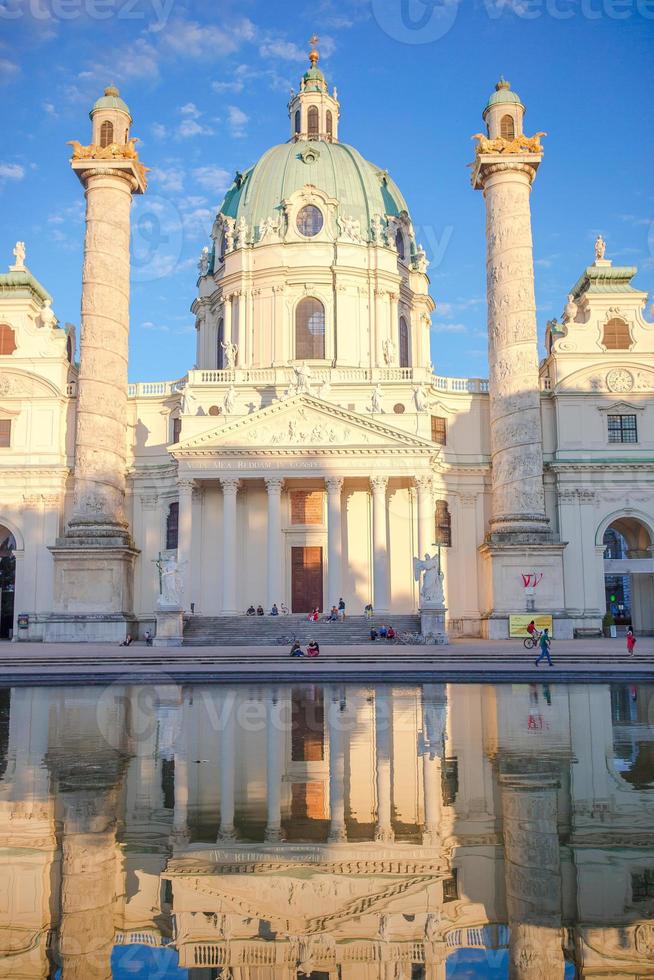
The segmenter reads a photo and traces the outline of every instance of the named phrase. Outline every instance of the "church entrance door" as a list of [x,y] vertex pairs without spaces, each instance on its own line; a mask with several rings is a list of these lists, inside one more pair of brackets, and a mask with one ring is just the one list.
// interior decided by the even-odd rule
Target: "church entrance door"
[[292,600],[292,613],[308,613],[317,606],[322,612],[323,606],[323,564],[322,547],[291,547]]

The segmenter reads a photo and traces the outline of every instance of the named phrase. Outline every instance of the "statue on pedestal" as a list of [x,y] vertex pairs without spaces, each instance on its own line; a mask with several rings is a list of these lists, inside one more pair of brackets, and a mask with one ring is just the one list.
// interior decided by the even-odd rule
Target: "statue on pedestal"
[[226,369],[231,370],[235,368],[238,351],[238,347],[239,346],[230,341],[220,343],[224,352],[224,358]]
[[420,591],[421,606],[440,607],[444,606],[443,575],[440,565],[440,558],[436,555],[432,557],[427,552],[422,560],[414,557],[414,579],[419,582],[421,571],[423,575],[422,583]]
[[157,601],[157,608],[181,608],[184,586],[181,570],[187,563],[186,561],[180,562],[174,557],[160,558],[156,563],[160,573],[160,594]]
[[26,251],[24,242],[18,241],[15,245],[13,252],[15,259],[15,264],[10,266],[10,271],[25,271],[26,268],[25,263]]
[[596,260],[604,260],[605,256],[606,248],[606,243],[601,234],[599,234],[595,242],[595,256]]

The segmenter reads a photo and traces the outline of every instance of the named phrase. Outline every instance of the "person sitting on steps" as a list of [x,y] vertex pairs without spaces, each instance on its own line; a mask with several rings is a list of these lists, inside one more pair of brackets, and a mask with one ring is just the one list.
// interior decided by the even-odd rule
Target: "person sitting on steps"
[[292,645],[290,651],[290,657],[303,657],[304,655],[301,645],[299,641],[295,640]]
[[319,656],[319,644],[313,639],[311,639],[307,647],[307,657],[314,658]]
[[277,616],[279,615],[279,611],[277,606],[276,603],[273,603],[270,614],[272,616]]
[[256,611],[257,616],[264,616],[264,611],[263,607],[259,604]]
[[254,616],[256,615],[256,611],[254,605],[250,605],[247,610],[246,613],[247,616]]
[[386,636],[387,640],[391,640],[390,641],[394,640],[396,636],[396,632],[392,626],[393,625],[389,625],[387,629]]

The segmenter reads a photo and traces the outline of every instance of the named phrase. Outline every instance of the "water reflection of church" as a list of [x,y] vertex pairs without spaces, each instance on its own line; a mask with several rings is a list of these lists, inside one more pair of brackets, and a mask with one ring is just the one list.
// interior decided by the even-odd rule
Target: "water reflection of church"
[[654,687],[438,686],[393,688],[338,685],[279,689],[271,694],[245,687],[111,688],[98,700],[97,689],[13,689],[0,694],[0,843],[4,860],[0,886],[0,977],[101,980],[140,962],[151,963],[149,976],[285,980],[304,974],[316,980],[443,980],[456,964],[470,976],[507,976],[524,980],[604,976],[654,978],[654,736],[647,724],[654,708]]

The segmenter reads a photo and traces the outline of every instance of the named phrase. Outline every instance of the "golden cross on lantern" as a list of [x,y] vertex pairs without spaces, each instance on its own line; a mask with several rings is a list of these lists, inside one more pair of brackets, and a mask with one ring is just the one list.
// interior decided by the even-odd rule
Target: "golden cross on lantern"
[[319,53],[316,48],[319,41],[319,37],[314,33],[309,42],[313,46],[309,54],[309,58],[313,66],[319,59]]

